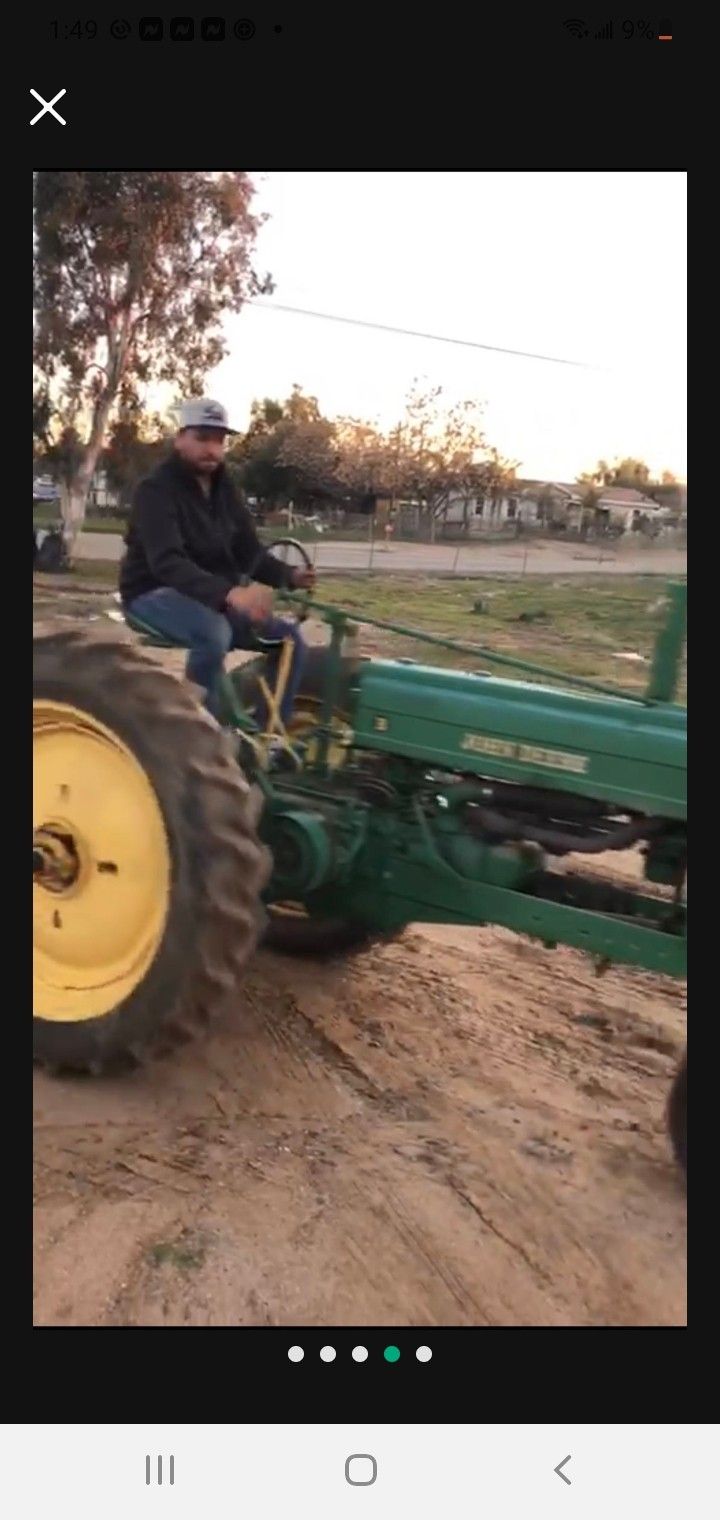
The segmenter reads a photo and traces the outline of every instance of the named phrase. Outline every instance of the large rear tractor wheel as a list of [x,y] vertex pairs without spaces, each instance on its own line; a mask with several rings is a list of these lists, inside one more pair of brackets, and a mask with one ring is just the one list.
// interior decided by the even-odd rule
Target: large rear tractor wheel
[[100,1071],[167,1050],[196,1033],[235,984],[254,949],[260,921],[260,898],[269,873],[269,854],[257,840],[254,795],[231,755],[227,738],[200,706],[192,688],[180,682],[141,649],[111,633],[51,627],[34,632],[33,763],[34,1057],[55,1069]]
[[667,1112],[668,1128],[675,1158],[687,1178],[687,1052],[686,1050],[671,1087]]
[[[360,953],[374,944],[391,942],[403,931],[381,935],[354,921],[340,916],[325,919],[308,915],[300,904],[270,903],[266,905],[267,918],[262,945],[277,952],[298,957],[329,959]],[[322,699],[328,666],[329,652],[325,646],[307,649],[305,668],[288,729],[289,737],[302,740],[319,726],[322,710]],[[328,754],[330,767],[340,769],[347,761],[352,734],[348,713],[353,665],[352,660],[344,660],[340,684],[339,704],[332,716],[332,738]],[[232,673],[238,697],[247,710],[254,712],[259,698],[258,676],[265,670],[264,658],[247,662]],[[314,741],[309,737],[307,756],[311,760]]]

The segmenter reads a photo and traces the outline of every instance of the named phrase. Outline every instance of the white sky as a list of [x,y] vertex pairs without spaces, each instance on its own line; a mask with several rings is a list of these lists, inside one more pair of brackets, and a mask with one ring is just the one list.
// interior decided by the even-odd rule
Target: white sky
[[270,214],[258,241],[255,267],[274,276],[276,302],[583,361],[604,371],[594,372],[370,331],[249,307],[226,324],[230,355],[208,380],[208,393],[225,403],[239,427],[245,426],[253,397],[286,397],[295,381],[317,397],[326,415],[350,414],[391,427],[402,414],[404,397],[415,376],[443,387],[448,401],[470,398],[486,401],[486,436],[529,477],[571,480],[602,457],[641,456],[658,475],[665,468],[686,479],[686,176],[680,173],[254,172],[259,208]]

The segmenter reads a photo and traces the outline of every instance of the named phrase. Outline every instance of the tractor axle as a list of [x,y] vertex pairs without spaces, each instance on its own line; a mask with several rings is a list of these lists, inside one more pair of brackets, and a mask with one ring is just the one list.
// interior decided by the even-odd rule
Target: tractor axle
[[48,890],[58,892],[65,890],[75,882],[79,873],[80,864],[77,852],[71,836],[44,826],[35,832],[33,840],[33,879]]

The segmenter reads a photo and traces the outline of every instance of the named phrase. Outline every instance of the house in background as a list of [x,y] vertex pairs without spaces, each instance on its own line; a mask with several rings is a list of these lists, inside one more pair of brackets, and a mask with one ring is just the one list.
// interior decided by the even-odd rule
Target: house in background
[[526,501],[535,504],[537,524],[550,528],[555,527],[573,531],[580,530],[583,524],[585,488],[575,483],[548,482],[542,481],[523,481],[523,494]]
[[525,494],[522,482],[515,482],[512,488],[501,495],[472,498],[452,497],[442,518],[443,524],[451,529],[466,525],[470,536],[518,523],[535,524],[538,518],[537,500]]
[[669,508],[662,505],[641,491],[631,488],[612,487],[603,488],[595,504],[595,513],[606,515],[609,525],[620,528],[623,533],[631,532],[640,519],[658,525],[669,518],[670,514]]
[[601,487],[592,493],[592,505],[587,504],[592,489],[581,483],[536,482],[525,484],[524,494],[527,500],[535,502],[537,508],[536,521],[547,526],[580,532],[589,528],[611,529],[620,534],[631,532],[640,521],[660,524],[670,519],[669,509],[638,489],[618,487]]
[[[452,498],[442,519],[443,527],[451,532],[466,527],[470,536],[519,525],[565,532],[610,531],[619,535],[629,533],[641,523],[661,526],[677,519],[677,509],[636,489],[617,487],[597,488],[589,505],[590,489],[587,484],[518,480],[503,495],[469,499],[458,496]],[[657,493],[683,493],[685,515],[687,500],[687,487],[660,487]]]

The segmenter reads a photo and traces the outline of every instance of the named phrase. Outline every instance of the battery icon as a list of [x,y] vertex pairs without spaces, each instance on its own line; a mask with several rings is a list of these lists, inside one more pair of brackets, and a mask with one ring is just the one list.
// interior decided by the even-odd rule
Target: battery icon
[[672,22],[668,19],[664,19],[659,22],[658,40],[665,41],[672,40]]

